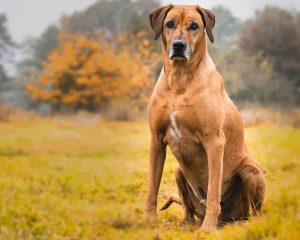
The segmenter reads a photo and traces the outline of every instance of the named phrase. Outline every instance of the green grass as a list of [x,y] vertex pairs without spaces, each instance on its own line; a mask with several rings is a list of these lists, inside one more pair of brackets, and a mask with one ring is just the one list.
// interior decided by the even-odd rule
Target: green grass
[[[147,179],[149,134],[147,123],[142,121],[129,123],[103,122],[83,125],[69,119],[37,119],[35,120],[20,120],[0,124],[0,239],[142,239],[300,239],[300,214],[299,210],[300,190],[300,130],[263,125],[246,129],[246,141],[252,153],[264,168],[268,186],[265,204],[259,216],[245,223],[232,224],[214,233],[207,234],[200,231],[200,222],[193,226],[181,224],[182,210],[180,206],[173,205],[167,211],[160,213],[158,222],[149,222],[144,219],[143,212]],[[174,176],[174,170],[177,164],[169,151],[159,194],[159,206],[163,203],[167,195],[177,191]]]

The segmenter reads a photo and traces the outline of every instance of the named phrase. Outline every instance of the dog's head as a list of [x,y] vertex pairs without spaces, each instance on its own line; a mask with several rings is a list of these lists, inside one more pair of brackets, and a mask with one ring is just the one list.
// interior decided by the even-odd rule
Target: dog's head
[[168,5],[155,9],[149,16],[152,28],[155,33],[155,39],[158,39],[162,33],[163,42],[166,46],[168,53],[168,57],[172,60],[180,61],[181,60],[186,61],[190,59],[197,45],[205,36],[205,30],[211,42],[214,42],[214,37],[212,31],[215,24],[215,15],[209,10],[196,6],[178,6]]

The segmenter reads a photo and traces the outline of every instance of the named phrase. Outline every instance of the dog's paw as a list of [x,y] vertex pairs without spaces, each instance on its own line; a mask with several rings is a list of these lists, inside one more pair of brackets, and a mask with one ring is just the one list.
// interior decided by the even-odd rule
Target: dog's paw
[[201,227],[201,231],[207,232],[211,232],[217,230],[217,225],[218,224],[214,223],[214,221],[209,221],[206,219],[205,219]]
[[145,216],[147,220],[156,220],[157,218],[157,212],[155,211],[148,211],[146,210],[145,212]]

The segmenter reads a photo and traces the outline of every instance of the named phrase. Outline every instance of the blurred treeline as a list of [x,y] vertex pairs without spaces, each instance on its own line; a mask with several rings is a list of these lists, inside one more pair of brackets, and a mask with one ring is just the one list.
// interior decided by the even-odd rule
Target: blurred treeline
[[[127,118],[145,112],[147,101],[161,68],[160,51],[160,41],[155,42],[148,20],[148,15],[151,10],[159,6],[160,2],[156,0],[117,0],[107,1],[101,0],[86,9],[68,16],[62,16],[58,25],[48,26],[42,34],[37,39],[29,39],[18,45],[10,38],[6,23],[5,13],[0,15],[0,100],[2,104],[8,105],[13,108],[33,109],[42,114],[68,112],[75,112],[81,110],[100,112],[106,117],[117,118]],[[222,7],[216,7],[211,10],[216,14],[217,22],[214,32],[216,42],[209,45],[211,55],[219,70],[224,77],[227,90],[234,101],[240,106],[252,104],[271,107],[292,108],[300,105],[300,13],[287,11],[276,7],[268,7],[256,13],[254,18],[243,22],[233,16],[229,9]],[[8,76],[3,67],[17,47],[24,57],[16,63],[16,73],[12,76]]]

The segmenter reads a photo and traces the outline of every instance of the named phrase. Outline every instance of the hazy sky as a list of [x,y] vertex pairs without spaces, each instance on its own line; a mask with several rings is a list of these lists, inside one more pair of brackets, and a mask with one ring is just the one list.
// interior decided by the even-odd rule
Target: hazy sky
[[[8,28],[14,40],[21,41],[30,36],[38,36],[49,24],[56,23],[62,14],[70,14],[76,11],[82,10],[97,0],[0,0],[0,13],[6,13],[8,20]],[[276,0],[204,0],[206,1],[194,0],[183,1],[177,0],[163,0],[163,3],[186,4],[199,4],[204,7],[210,8],[216,5],[222,5],[227,7],[232,11],[234,15],[242,19],[245,19],[253,16],[256,9],[260,9],[267,5],[276,5],[291,10],[295,9],[300,10],[300,0],[286,0],[282,1]]]

